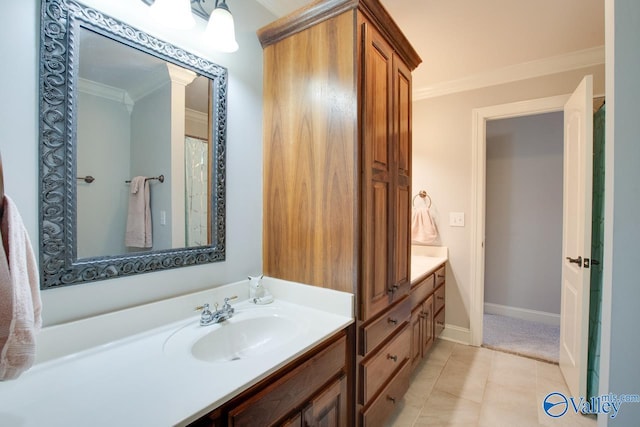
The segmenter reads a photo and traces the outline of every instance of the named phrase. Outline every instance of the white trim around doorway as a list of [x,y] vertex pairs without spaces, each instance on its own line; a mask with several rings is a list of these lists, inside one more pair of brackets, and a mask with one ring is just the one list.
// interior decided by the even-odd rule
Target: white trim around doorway
[[472,207],[474,211],[470,223],[471,228],[470,273],[471,282],[470,307],[470,344],[479,347],[482,343],[482,334],[484,306],[484,264],[485,212],[486,184],[486,121],[491,120],[509,118],[562,111],[570,94],[485,107],[472,110],[472,177],[473,181],[472,196]]

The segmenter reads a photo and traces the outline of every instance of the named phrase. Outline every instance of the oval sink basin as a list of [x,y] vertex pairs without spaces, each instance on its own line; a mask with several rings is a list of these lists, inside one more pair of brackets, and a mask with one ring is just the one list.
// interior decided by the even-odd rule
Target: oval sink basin
[[210,362],[233,361],[258,355],[278,347],[295,337],[298,328],[292,320],[276,316],[243,319],[233,322],[229,321],[221,323],[218,327],[200,338],[193,344],[191,351],[194,357],[201,360]]
[[271,351],[277,351],[305,333],[306,325],[278,309],[263,309],[261,310],[251,310],[237,311],[233,317],[221,323],[207,326],[200,326],[197,321],[193,321],[171,334],[164,344],[164,351],[167,355],[177,357],[190,357],[202,361],[212,363],[224,363],[232,361],[242,360],[263,355]]

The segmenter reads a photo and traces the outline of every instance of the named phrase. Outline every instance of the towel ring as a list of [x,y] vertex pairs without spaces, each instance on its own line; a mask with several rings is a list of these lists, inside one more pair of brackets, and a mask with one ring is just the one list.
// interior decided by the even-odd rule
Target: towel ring
[[412,204],[415,208],[415,200],[418,196],[422,198],[425,204],[427,204],[427,201],[424,199],[428,199],[428,203],[427,208],[430,208],[432,203],[432,201],[430,197],[425,190],[421,190],[418,194],[413,197]]

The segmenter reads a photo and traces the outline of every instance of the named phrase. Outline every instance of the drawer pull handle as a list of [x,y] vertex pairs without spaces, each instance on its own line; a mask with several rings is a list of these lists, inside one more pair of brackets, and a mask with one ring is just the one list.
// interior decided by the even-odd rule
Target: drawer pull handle
[[446,298],[442,296],[437,296],[437,299],[439,300],[443,300]]
[[397,362],[398,357],[399,356],[395,355],[388,354],[387,357],[387,359],[392,360],[395,362]]
[[436,321],[438,322],[436,322],[438,326],[440,326],[444,327],[444,322]]
[[397,319],[389,318],[388,319],[388,323],[391,324],[395,325],[399,322],[398,321]]
[[391,396],[387,396],[387,400],[391,401],[394,405],[396,403],[396,399],[395,398]]
[[443,274],[439,274],[438,273],[437,278],[445,278],[445,275]]

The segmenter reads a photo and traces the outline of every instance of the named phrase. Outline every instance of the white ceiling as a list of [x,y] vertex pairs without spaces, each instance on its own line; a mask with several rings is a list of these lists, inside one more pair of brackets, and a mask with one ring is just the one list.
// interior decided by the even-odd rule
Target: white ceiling
[[[560,69],[568,69],[603,63],[604,59],[604,0],[381,0],[424,61],[413,73],[414,92],[425,96],[491,84],[501,80],[532,77]],[[276,15],[281,16],[311,2],[307,0],[257,0]]]

